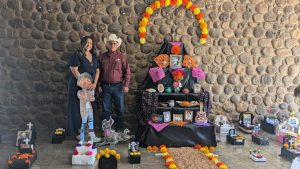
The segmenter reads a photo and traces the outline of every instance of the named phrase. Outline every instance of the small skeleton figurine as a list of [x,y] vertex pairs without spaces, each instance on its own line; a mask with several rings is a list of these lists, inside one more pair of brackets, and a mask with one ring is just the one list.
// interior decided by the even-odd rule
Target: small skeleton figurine
[[131,143],[130,141],[128,148],[130,151],[131,152],[135,152],[139,151],[138,146],[139,148],[139,142],[132,141]]
[[82,122],[80,132],[80,144],[84,144],[83,143],[85,139],[85,126],[88,125],[88,133],[90,138],[92,142],[97,142],[101,141],[101,139],[95,136],[94,130],[93,119],[93,112],[91,102],[95,100],[94,95],[94,90],[92,87],[92,78],[90,74],[86,73],[81,73],[83,74],[80,74],[77,81],[77,85],[81,87],[83,89],[78,91],[77,95],[80,100],[80,112],[82,120]]

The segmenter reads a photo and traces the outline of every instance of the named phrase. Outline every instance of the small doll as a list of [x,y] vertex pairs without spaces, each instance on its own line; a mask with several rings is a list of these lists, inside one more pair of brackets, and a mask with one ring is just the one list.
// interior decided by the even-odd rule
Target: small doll
[[80,144],[84,144],[83,143],[85,139],[85,126],[88,125],[88,134],[90,138],[91,141],[96,142],[100,142],[101,140],[100,138],[96,137],[94,132],[93,117],[93,112],[91,102],[95,100],[94,95],[94,90],[92,87],[92,78],[90,74],[86,73],[81,73],[83,74],[80,74],[77,81],[77,85],[81,87],[82,89],[77,92],[77,95],[80,100],[80,112],[82,120],[82,122],[80,132]]

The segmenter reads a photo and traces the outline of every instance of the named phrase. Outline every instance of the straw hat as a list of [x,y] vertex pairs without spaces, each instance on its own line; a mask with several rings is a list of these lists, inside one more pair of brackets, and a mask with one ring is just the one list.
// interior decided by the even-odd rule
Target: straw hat
[[122,39],[121,38],[117,38],[116,34],[110,34],[108,38],[104,38],[104,42],[107,46],[107,42],[114,41],[114,42],[118,42],[118,47],[121,45],[122,41]]

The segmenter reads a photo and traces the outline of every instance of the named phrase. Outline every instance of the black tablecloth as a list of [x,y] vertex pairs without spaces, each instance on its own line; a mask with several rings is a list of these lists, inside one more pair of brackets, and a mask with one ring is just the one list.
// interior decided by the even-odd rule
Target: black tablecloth
[[164,144],[169,147],[184,147],[182,146],[190,147],[195,145],[198,144],[205,146],[217,146],[217,144],[214,131],[214,126],[196,126],[192,124],[188,124],[182,127],[175,125],[169,125],[161,131],[157,132],[152,126],[148,125],[144,134],[140,141],[142,145],[147,146],[152,146],[154,145],[159,146],[163,144]]

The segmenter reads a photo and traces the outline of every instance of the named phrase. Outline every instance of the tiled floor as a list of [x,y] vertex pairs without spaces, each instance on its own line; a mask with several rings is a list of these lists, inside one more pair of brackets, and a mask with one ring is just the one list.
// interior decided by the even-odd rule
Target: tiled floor
[[[229,169],[290,169],[292,163],[283,159],[279,156],[280,152],[280,144],[276,142],[275,137],[266,133],[263,133],[271,139],[269,146],[259,146],[255,144],[251,141],[250,135],[241,134],[247,138],[245,146],[233,146],[229,144],[225,143],[219,143],[215,152],[215,154],[219,154],[219,159],[227,164]],[[74,146],[76,142],[72,140],[67,140],[62,144],[55,145],[50,143],[46,138],[42,139],[37,139],[37,145],[38,159],[31,168],[34,169],[91,169],[98,168],[97,163],[93,166],[71,166],[71,156]],[[141,164],[133,165],[127,163],[127,146],[124,142],[124,144],[117,144],[116,149],[121,155],[121,159],[118,165],[118,169],[167,169],[164,166],[164,160],[160,157],[155,157],[153,153],[150,153],[145,150],[145,148],[141,148],[142,153],[142,157]],[[17,150],[12,143],[2,143],[0,146],[0,169],[7,169],[6,161],[7,161],[9,155],[13,154]],[[262,153],[264,154],[268,161],[264,163],[256,163],[249,159],[248,155],[249,149],[260,148]],[[100,150],[104,147],[99,147]]]

